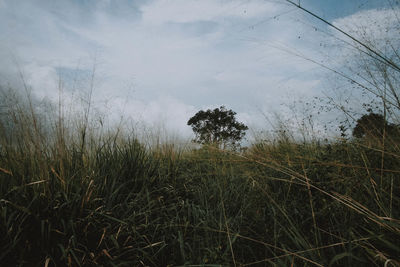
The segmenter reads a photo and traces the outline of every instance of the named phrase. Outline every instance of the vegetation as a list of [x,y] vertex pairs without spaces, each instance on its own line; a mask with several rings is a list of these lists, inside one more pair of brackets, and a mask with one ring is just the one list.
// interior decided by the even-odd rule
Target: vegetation
[[[397,134],[398,125],[388,123],[388,116],[395,118],[399,111],[398,94],[399,54],[389,59],[361,41],[345,33],[356,41],[357,48],[374,62],[376,68],[363,70],[369,74],[361,77],[371,86],[365,86],[347,73],[336,73],[381,99],[383,115],[372,113],[361,116],[353,130],[354,138],[321,140],[316,137],[298,142],[288,126],[268,140],[257,140],[244,152],[223,148],[225,144],[235,145],[243,137],[246,126],[236,122],[233,111],[223,108],[199,112],[189,122],[203,146],[199,149],[178,149],[172,144],[145,145],[132,135],[118,128],[111,131],[104,130],[103,125],[93,125],[89,119],[90,100],[82,121],[67,122],[60,110],[57,118],[47,117],[50,113],[37,110],[35,105],[16,101],[4,102],[6,112],[0,118],[0,243],[0,266],[400,266],[400,141]],[[299,2],[286,1],[303,9]],[[377,74],[383,74],[384,84]],[[341,107],[346,115],[349,111]]]
[[202,110],[198,112],[191,118],[189,120],[187,124],[192,127],[193,130],[196,135],[195,141],[202,144],[213,144],[225,149],[227,146],[236,147],[244,136],[248,127],[242,123],[238,122],[235,117],[236,112],[227,109],[223,106],[220,107],[213,110],[209,109],[206,111]]
[[[377,143],[366,145],[367,139],[322,143],[315,140],[303,144],[281,135],[270,141],[257,142],[244,153],[223,150],[206,145],[199,149],[175,149],[172,143],[146,148],[134,136],[124,135],[121,131],[97,133],[86,124],[78,124],[88,128],[71,130],[63,126],[61,117],[51,125],[35,114],[35,110],[19,108],[14,105],[6,116],[14,121],[2,120],[0,172],[0,262],[2,266],[205,266],[257,266],[261,265],[296,266],[383,266],[394,266],[400,262],[400,211],[399,156],[398,143],[390,143],[383,152]],[[5,134],[11,126],[13,135]]]
[[399,126],[394,124],[388,123],[383,115],[374,113],[371,113],[364,115],[359,119],[358,118],[357,123],[353,130],[353,136],[359,138],[367,137],[370,138],[380,139],[384,136],[386,137],[395,138],[400,135],[400,130]]

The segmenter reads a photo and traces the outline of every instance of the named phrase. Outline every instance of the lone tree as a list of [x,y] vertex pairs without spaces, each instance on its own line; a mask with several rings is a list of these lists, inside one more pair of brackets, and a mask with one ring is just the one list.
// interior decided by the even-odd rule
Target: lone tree
[[248,127],[242,123],[238,122],[235,117],[236,112],[227,109],[223,106],[220,107],[213,110],[209,109],[206,111],[201,110],[191,117],[187,123],[192,129],[196,135],[195,141],[201,144],[214,144],[220,147],[230,146],[234,147],[238,146],[241,139],[243,138]]

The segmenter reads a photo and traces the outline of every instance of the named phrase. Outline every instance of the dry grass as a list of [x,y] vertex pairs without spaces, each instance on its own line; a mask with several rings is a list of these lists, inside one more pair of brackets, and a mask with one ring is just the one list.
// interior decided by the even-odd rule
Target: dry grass
[[82,124],[85,129],[63,126],[60,118],[47,122],[39,119],[34,110],[16,106],[9,114],[12,122],[1,120],[0,169],[0,257],[1,266],[91,266],[95,265],[132,266],[254,266],[267,265],[290,266],[354,266],[358,265],[395,266],[400,260],[399,182],[400,158],[397,144],[374,145],[370,140],[341,141],[324,144],[316,142],[298,143],[287,138],[253,144],[246,152],[223,151],[211,146],[196,149],[169,144],[148,147],[119,129],[98,133],[86,123]]

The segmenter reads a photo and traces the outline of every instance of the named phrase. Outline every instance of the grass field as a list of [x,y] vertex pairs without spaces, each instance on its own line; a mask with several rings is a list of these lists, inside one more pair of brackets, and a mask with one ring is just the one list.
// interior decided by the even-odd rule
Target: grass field
[[366,138],[345,140],[297,142],[289,138],[277,137],[273,140],[255,142],[244,152],[224,151],[212,146],[197,148],[182,148],[173,143],[148,146],[119,130],[98,132],[84,123],[74,128],[65,126],[60,118],[53,124],[43,124],[32,108],[31,112],[16,112],[8,114],[11,121],[1,121],[0,161],[0,266],[276,266],[398,266],[400,262],[400,153],[398,141]]

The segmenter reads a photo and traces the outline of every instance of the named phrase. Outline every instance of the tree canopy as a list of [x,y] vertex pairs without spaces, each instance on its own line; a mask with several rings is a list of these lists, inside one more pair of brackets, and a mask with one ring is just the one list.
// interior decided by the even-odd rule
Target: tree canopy
[[235,117],[236,112],[227,109],[223,106],[220,107],[213,110],[209,109],[205,111],[201,110],[191,117],[187,123],[193,130],[196,136],[195,141],[202,144],[215,144],[221,147],[232,146],[238,146],[241,140],[245,135],[245,131],[249,128],[245,125],[237,121]]
[[357,120],[357,123],[353,130],[353,136],[357,138],[370,137],[378,138],[384,136],[384,132],[386,136],[393,136],[400,133],[398,125],[392,124],[387,122],[383,115],[371,112],[371,113],[363,115],[360,119]]

